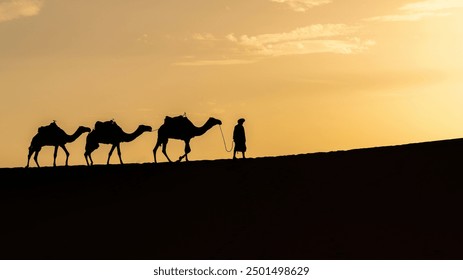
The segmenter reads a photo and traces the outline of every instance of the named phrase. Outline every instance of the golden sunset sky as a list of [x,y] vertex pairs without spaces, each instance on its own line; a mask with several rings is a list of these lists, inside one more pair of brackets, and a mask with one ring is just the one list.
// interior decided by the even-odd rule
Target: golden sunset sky
[[[186,115],[199,127],[211,116],[222,120],[227,146],[231,146],[231,134],[237,119],[244,117],[249,158],[342,150],[458,138],[463,137],[463,0],[172,0],[166,1],[144,0],[0,0],[0,91],[2,96],[0,126],[2,134],[0,167],[21,167],[26,165],[28,147],[39,126],[47,125],[54,120],[70,135],[81,125],[93,128],[95,121],[113,119],[127,132],[133,132],[139,124],[151,125],[156,130],[167,116]],[[231,158],[231,154],[225,151],[219,127],[213,127],[206,135],[192,139],[190,160]],[[125,163],[153,162],[152,150],[158,133],[151,132],[121,146]],[[69,165],[84,165],[85,134],[66,146],[71,153]],[[44,147],[38,159],[42,166],[52,166],[53,147]],[[183,150],[183,142],[172,140],[167,147],[171,159],[177,159]],[[103,144],[92,154],[96,164],[104,164],[110,147]],[[65,155],[60,149],[57,164],[63,166]],[[158,150],[158,161],[167,161]],[[115,153],[111,163],[119,163]]]

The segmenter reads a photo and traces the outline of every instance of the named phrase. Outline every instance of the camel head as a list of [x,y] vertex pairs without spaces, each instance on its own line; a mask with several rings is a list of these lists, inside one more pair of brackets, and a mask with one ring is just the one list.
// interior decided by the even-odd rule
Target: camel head
[[83,126],[79,126],[78,131],[79,132],[83,133],[90,132],[91,130],[91,128]]
[[211,126],[217,125],[221,125],[222,123],[221,121],[212,117],[210,117],[207,122],[211,124]]
[[152,127],[151,126],[143,125],[139,125],[138,130],[142,132],[150,132],[152,131]]

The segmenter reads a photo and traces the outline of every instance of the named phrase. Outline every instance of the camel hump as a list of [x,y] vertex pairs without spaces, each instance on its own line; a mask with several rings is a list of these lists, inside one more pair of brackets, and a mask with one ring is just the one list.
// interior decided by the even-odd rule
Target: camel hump
[[164,120],[164,124],[168,125],[179,126],[192,125],[192,123],[187,117],[183,115],[179,115],[174,117],[166,116]]
[[41,126],[38,128],[38,132],[41,133],[52,133],[60,131],[63,131],[57,126],[56,122],[53,122],[46,126]]
[[115,121],[114,120],[111,120],[107,121],[97,121],[95,124],[95,130],[111,130],[119,127]]

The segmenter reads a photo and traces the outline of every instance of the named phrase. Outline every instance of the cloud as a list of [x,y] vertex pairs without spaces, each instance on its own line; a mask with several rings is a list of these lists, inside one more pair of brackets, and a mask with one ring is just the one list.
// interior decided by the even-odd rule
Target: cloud
[[463,1],[459,0],[427,0],[423,1],[409,3],[404,5],[399,8],[400,13],[389,15],[382,16],[372,17],[365,20],[372,21],[381,21],[385,22],[404,21],[418,21],[426,18],[444,16],[452,15],[448,10],[459,8],[463,8]]
[[416,12],[431,12],[444,10],[448,9],[459,8],[463,8],[463,1],[459,0],[425,0],[427,1],[416,2],[407,4],[401,7],[400,10]]
[[0,3],[0,22],[10,21],[18,18],[34,16],[39,14],[44,2],[43,0],[11,0],[4,2]]
[[398,14],[373,17],[366,19],[368,21],[376,21],[389,22],[410,21],[418,21],[427,18],[431,17],[446,16],[451,15],[448,13],[442,13],[431,12],[427,13],[414,13]]
[[137,41],[147,45],[151,45],[152,43],[152,41],[149,35],[145,33],[146,34],[143,34],[137,38]]
[[202,34],[197,33],[192,36],[196,41],[213,40],[217,50],[222,50],[221,57],[230,57],[225,59],[198,59],[194,57],[185,62],[178,62],[173,65],[180,66],[230,65],[253,63],[267,57],[274,57],[290,55],[302,55],[318,53],[352,54],[362,52],[368,49],[376,43],[371,40],[364,40],[354,35],[359,32],[360,27],[351,25],[341,24],[315,24],[309,26],[298,28],[288,32],[263,34],[251,36],[247,35],[238,36],[232,33],[227,35],[221,39],[208,33]]
[[331,3],[333,1],[329,0],[270,0],[270,1],[289,5],[290,8],[297,12],[306,12],[307,10],[312,8],[318,6]]
[[237,38],[234,34],[229,34],[226,38],[231,42],[239,45],[244,48],[249,52],[257,55],[270,56],[297,55],[315,53],[336,53],[349,54],[363,51],[375,44],[372,40],[362,40],[356,37],[349,36],[359,31],[359,27],[342,24],[317,24],[296,29],[290,32],[282,33],[265,34],[254,36],[243,35]]
[[210,41],[217,40],[212,34],[208,33],[196,33],[192,35],[192,39],[200,41]]
[[178,62],[173,64],[173,65],[180,66],[218,66],[229,65],[250,64],[256,62],[256,60],[235,59],[218,59],[216,60],[196,60],[184,62]]

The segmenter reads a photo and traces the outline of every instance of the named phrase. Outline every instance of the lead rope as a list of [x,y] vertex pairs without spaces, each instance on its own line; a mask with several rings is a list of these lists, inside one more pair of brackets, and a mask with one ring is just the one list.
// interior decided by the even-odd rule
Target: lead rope
[[226,142],[222,129],[220,124],[219,126],[221,133],[224,145],[224,147],[227,152],[231,152],[233,150],[234,142],[232,142],[232,146],[229,151],[227,148]]

